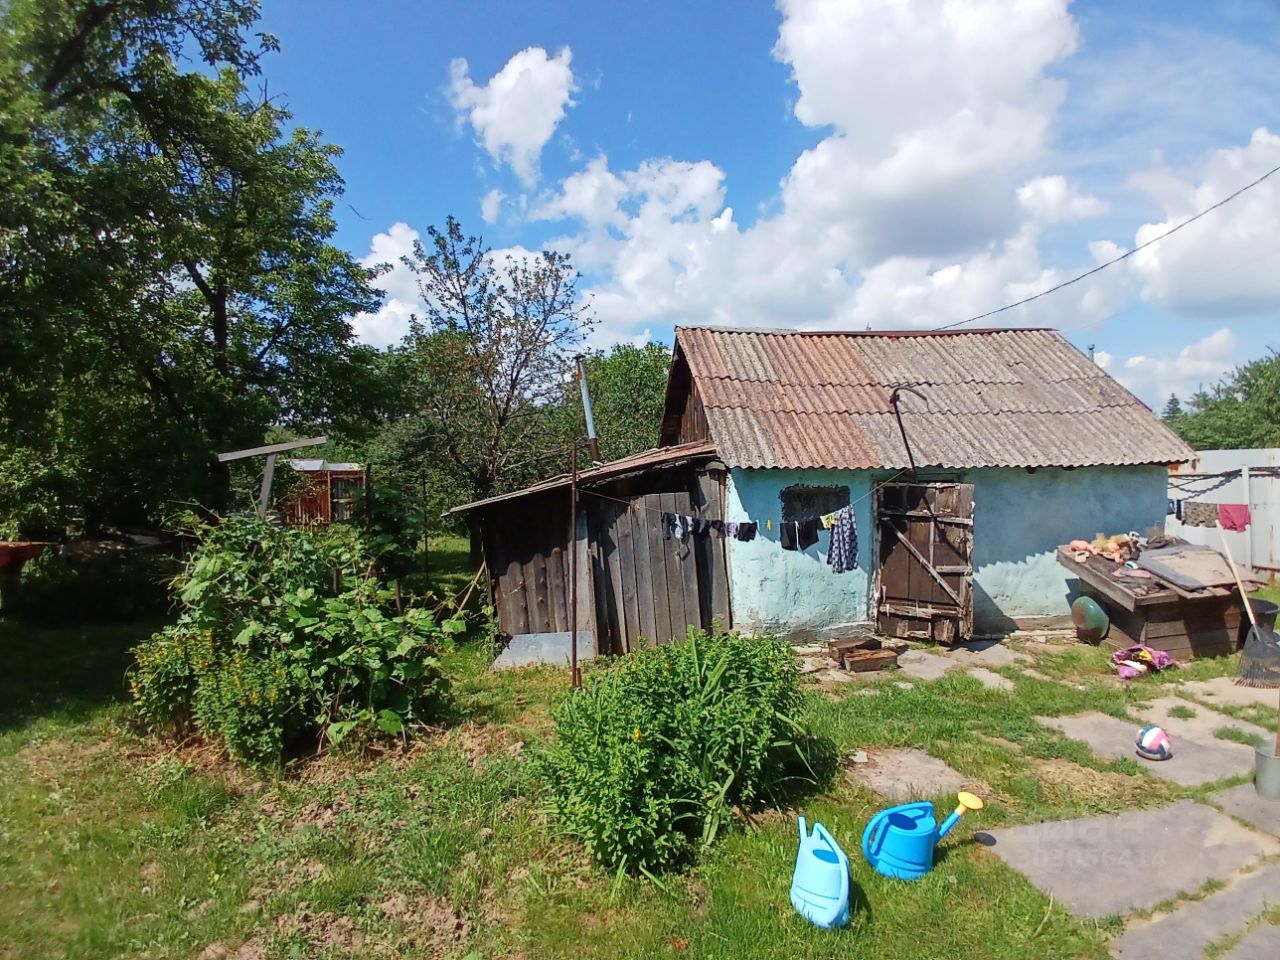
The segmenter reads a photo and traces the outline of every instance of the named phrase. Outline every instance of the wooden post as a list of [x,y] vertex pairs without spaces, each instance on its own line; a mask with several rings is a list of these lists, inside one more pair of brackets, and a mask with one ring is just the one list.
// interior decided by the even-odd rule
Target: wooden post
[[273,452],[267,454],[259,497],[259,514],[263,519],[267,516],[277,454]]
[[577,507],[578,501],[577,478],[577,444],[575,440],[571,448],[570,518],[569,526],[570,536],[570,610],[571,654],[571,674],[572,684],[575,689],[581,688],[582,684],[578,658],[577,574]]

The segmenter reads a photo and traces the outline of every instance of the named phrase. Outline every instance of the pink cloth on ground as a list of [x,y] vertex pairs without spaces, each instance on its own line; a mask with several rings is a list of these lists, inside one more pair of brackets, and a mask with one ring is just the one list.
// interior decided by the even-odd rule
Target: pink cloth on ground
[[1249,504],[1219,504],[1219,521],[1224,529],[1239,532],[1243,532],[1249,525],[1251,521],[1251,514]]

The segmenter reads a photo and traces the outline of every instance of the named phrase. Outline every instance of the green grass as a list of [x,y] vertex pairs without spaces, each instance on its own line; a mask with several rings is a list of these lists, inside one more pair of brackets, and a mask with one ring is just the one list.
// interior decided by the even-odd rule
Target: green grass
[[1168,716],[1178,719],[1190,719],[1196,716],[1196,711],[1192,706],[1177,705],[1169,709]]
[[591,865],[545,815],[546,798],[526,759],[551,732],[550,707],[567,689],[567,675],[551,668],[491,675],[482,652],[466,646],[447,657],[461,717],[455,726],[375,757],[328,756],[269,776],[227,765],[209,748],[155,744],[134,731],[122,684],[128,649],[150,626],[76,631],[37,630],[0,625],[11,668],[0,685],[0,956],[194,958],[217,942],[231,955],[320,958],[345,956],[790,958],[799,956],[893,958],[1103,958],[1116,922],[1090,923],[1072,917],[972,839],[974,830],[1158,804],[1188,793],[1144,774],[1135,760],[1099,761],[1082,745],[1036,723],[1034,717],[1096,710],[1118,716],[1166,690],[1159,676],[1120,685],[1100,651],[1075,646],[1037,657],[1036,669],[1067,682],[1047,682],[1006,669],[1016,688],[992,692],[964,673],[902,689],[891,674],[808,699],[810,718],[845,754],[872,746],[919,746],[986,786],[987,809],[960,822],[930,875],[911,885],[882,878],[855,854],[860,829],[885,801],[843,773],[802,811],[832,829],[854,856],[855,914],[849,931],[819,932],[793,913],[787,894],[796,845],[794,815],[766,814],[735,830],[688,875],[650,881],[614,877]]
[[1255,747],[1261,746],[1264,742],[1264,738],[1257,734],[1248,732],[1234,726],[1225,726],[1214,731],[1214,738]]

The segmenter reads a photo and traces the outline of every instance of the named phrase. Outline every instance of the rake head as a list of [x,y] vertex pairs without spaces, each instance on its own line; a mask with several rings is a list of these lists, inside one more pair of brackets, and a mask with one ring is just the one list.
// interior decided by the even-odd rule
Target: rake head
[[1246,639],[1241,655],[1239,674],[1235,681],[1237,685],[1259,688],[1280,688],[1280,640],[1274,632],[1258,627],[1251,627]]

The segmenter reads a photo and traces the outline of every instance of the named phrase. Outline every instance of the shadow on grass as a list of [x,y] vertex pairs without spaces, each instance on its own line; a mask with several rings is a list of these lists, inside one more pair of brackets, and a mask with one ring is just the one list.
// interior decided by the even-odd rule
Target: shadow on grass
[[85,719],[90,713],[108,704],[128,700],[126,672],[132,660],[130,649],[160,626],[159,622],[63,627],[39,627],[0,618],[0,647],[7,667],[0,674],[0,731],[18,728],[42,717],[57,716],[70,720]]

